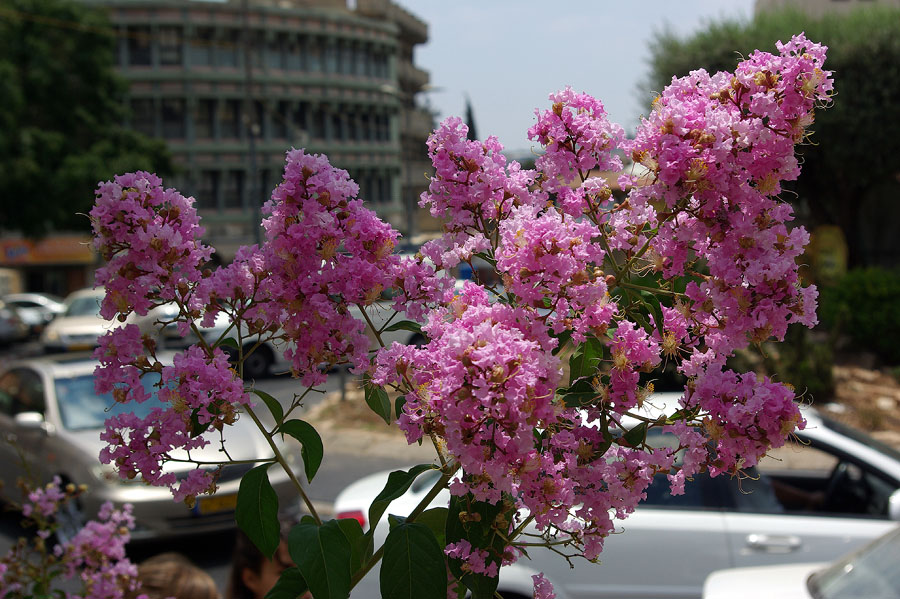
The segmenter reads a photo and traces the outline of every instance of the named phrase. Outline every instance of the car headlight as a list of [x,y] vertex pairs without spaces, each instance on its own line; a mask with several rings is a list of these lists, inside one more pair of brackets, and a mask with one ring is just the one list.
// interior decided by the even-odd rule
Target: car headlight
[[59,333],[57,328],[51,326],[45,329],[42,335],[42,341],[47,342],[55,342],[59,341],[60,337]]

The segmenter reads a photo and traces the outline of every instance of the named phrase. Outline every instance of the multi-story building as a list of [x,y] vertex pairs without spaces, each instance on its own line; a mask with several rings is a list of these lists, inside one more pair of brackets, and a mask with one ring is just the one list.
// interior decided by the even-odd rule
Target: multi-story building
[[359,0],[348,7],[347,0],[83,0],[106,7],[118,37],[118,71],[130,82],[130,128],[167,141],[179,170],[167,183],[196,197],[210,242],[227,261],[240,244],[256,241],[259,219],[258,208],[281,178],[285,152],[293,146],[328,155],[334,165],[347,170],[360,186],[360,194],[378,213],[406,233],[414,219],[406,215],[427,183],[424,142],[432,127],[431,115],[416,104],[416,95],[428,84],[428,74],[413,64],[413,48],[427,40],[427,25],[389,0]]

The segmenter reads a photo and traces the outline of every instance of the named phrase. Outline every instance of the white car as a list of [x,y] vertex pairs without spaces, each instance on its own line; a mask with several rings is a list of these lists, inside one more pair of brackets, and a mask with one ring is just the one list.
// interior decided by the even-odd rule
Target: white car
[[[529,557],[500,570],[499,591],[505,599],[530,597],[533,591],[531,575],[542,571],[554,587],[558,599],[610,597],[623,598],[700,597],[704,578],[713,571],[725,568],[831,560],[894,528],[900,518],[900,453],[827,418],[812,408],[804,408],[808,428],[796,433],[797,440],[761,463],[757,480],[696,475],[683,496],[670,496],[665,475],[658,476],[649,489],[647,499],[620,527],[622,533],[608,537],[598,565],[573,559],[574,569],[558,555],[546,549],[529,548]],[[380,472],[356,481],[338,495],[334,506],[337,517],[357,518],[365,527],[369,504],[383,488],[389,472]],[[406,515],[415,507],[437,478],[437,472],[428,472],[418,477],[407,493],[389,505],[388,513]],[[375,539],[378,546],[388,534],[385,517],[377,524]],[[450,495],[444,490],[431,505],[447,505]]]
[[703,588],[703,599],[757,599],[763,597],[783,599],[895,599],[900,597],[900,528],[896,528],[856,552],[830,563],[810,563],[748,568],[735,568],[713,572],[707,579]]
[[[254,465],[249,461],[271,458],[271,449],[251,419],[244,414],[226,431],[225,444],[231,458],[243,463],[225,465],[219,476],[219,488],[215,495],[199,497],[193,508],[174,501],[169,489],[120,479],[111,466],[101,465],[98,456],[105,443],[99,439],[107,417],[128,410],[143,415],[160,404],[154,397],[142,403],[118,404],[109,396],[94,393],[94,370],[98,362],[83,355],[63,354],[14,362],[0,372],[0,477],[4,483],[2,493],[16,494],[16,478],[27,475],[21,460],[23,455],[36,483],[43,484],[58,475],[64,483],[86,484],[89,490],[80,497],[78,505],[61,514],[61,525],[69,532],[76,530],[86,517],[94,517],[104,501],[111,501],[118,505],[131,502],[137,526],[132,535],[135,539],[168,537],[231,529],[235,527],[234,512],[240,479]],[[271,467],[268,472],[270,481],[278,496],[283,515],[290,518],[300,510],[296,489],[282,468]],[[222,459],[219,435],[213,431],[205,434],[210,442],[205,448],[191,451],[191,458],[214,463]],[[280,436],[275,439],[293,470],[303,470],[299,444],[287,436],[282,440]],[[197,466],[185,462],[170,462],[163,467],[181,477]],[[148,391],[154,391],[150,375],[141,379]]]
[[14,307],[32,334],[37,334],[51,321],[58,315],[65,311],[65,305],[62,299],[49,294],[39,293],[16,293],[6,295],[2,299],[6,304]]
[[129,324],[136,324],[143,333],[155,333],[157,320],[170,318],[177,313],[177,308],[171,305],[159,306],[148,311],[146,315],[140,316],[135,313],[130,313],[124,323],[114,320],[106,320],[100,314],[100,304],[106,292],[103,288],[88,288],[73,292],[64,300],[65,310],[48,324],[41,334],[40,341],[46,353],[88,350],[95,348],[98,344],[98,338],[113,328]]

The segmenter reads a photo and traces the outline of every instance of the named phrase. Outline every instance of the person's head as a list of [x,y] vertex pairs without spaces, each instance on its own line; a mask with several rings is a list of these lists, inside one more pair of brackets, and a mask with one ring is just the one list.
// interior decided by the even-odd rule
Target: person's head
[[284,570],[294,565],[291,560],[286,542],[282,539],[272,559],[266,558],[244,532],[238,530],[233,556],[228,588],[226,595],[228,599],[263,599],[268,592],[275,584]]
[[177,599],[220,599],[220,594],[215,582],[211,576],[190,562],[185,556],[171,552],[154,556],[142,562],[138,567],[138,579],[141,587],[132,594],[132,598],[144,595],[149,599],[164,599],[170,597]]

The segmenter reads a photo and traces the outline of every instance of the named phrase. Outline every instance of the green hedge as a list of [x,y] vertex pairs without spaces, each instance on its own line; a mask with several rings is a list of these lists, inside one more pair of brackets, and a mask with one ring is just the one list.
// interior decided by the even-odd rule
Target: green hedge
[[819,318],[821,323],[835,334],[848,339],[856,350],[873,352],[887,364],[900,364],[900,271],[872,267],[851,270],[834,286],[820,288]]

